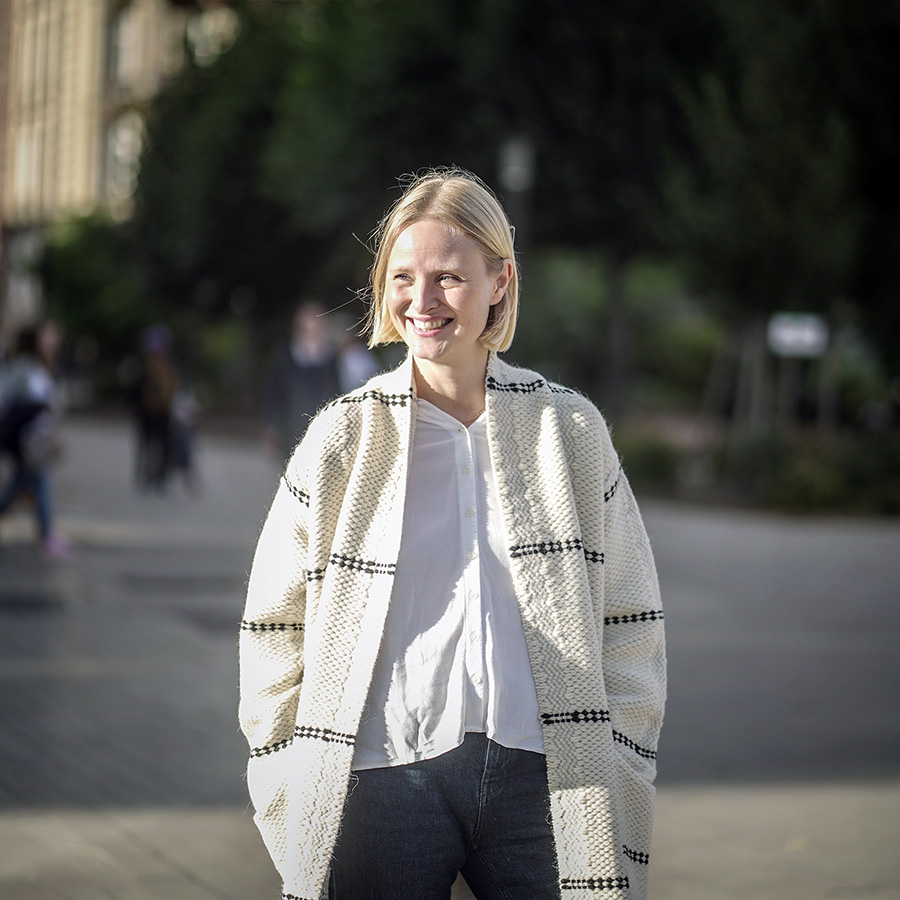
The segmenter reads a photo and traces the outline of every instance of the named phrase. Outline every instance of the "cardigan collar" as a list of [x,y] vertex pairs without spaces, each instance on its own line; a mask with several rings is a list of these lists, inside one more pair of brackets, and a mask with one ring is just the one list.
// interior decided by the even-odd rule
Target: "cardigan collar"
[[[384,375],[379,379],[383,389],[390,393],[404,393],[408,391],[413,400],[417,400],[417,393],[414,374],[412,353],[408,352],[403,361],[393,370]],[[485,380],[486,387],[492,383],[503,382],[505,373],[508,367],[499,357],[496,351],[490,350],[488,359]]]

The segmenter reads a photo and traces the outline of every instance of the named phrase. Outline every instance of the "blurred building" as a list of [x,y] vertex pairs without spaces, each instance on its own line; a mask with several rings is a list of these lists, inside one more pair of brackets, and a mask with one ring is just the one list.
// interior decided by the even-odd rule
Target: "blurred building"
[[41,314],[41,288],[29,269],[40,252],[46,227],[54,222],[103,210],[120,219],[129,216],[143,142],[145,110],[160,87],[183,64],[186,40],[191,43],[196,57],[214,52],[236,27],[233,14],[223,3],[209,0],[0,0],[0,334]]

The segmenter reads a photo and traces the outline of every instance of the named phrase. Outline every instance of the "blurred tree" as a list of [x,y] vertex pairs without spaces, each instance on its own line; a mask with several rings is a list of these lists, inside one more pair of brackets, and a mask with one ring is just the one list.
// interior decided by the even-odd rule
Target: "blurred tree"
[[98,357],[114,362],[132,350],[137,332],[152,321],[157,311],[143,300],[145,292],[138,273],[131,263],[132,242],[126,227],[98,215],[61,223],[50,230],[38,270],[43,283],[49,312],[62,323],[68,336],[85,347],[93,347]]
[[[494,37],[479,82],[494,84],[507,129],[528,134],[537,146],[538,174],[533,193],[533,232],[536,243],[559,243],[589,249],[606,261],[606,284],[596,290],[595,311],[605,296],[602,336],[582,342],[578,369],[600,375],[604,405],[614,417],[624,413],[628,394],[631,320],[625,284],[626,265],[640,255],[661,250],[658,223],[663,213],[662,184],[668,154],[686,141],[676,89],[695,84],[708,67],[716,34],[704,3],[687,0],[661,6],[643,0],[625,5],[585,1],[566,5],[563,11],[546,0],[489,5]],[[597,378],[582,386],[595,389]]]
[[696,285],[719,297],[739,321],[780,309],[827,311],[848,289],[858,238],[860,210],[853,188],[854,143],[850,128],[831,91],[821,67],[812,64],[827,25],[816,13],[823,5],[764,0],[750,5],[713,0],[721,15],[724,37],[719,64],[702,82],[697,92],[683,91],[684,106],[694,137],[692,153],[667,172],[672,245],[686,257]]
[[[899,122],[882,108],[898,77],[886,57],[895,12],[852,6],[848,0],[764,0],[749,6],[718,0],[684,0],[661,7],[646,0],[621,5],[574,0],[562,7],[547,0],[306,0],[294,3],[244,3],[236,4],[244,25],[235,45],[210,66],[191,62],[162,95],[153,114],[140,180],[135,226],[153,294],[200,319],[254,310],[255,324],[276,320],[301,292],[318,292],[338,306],[366,279],[366,233],[394,197],[397,175],[444,162],[472,168],[498,189],[535,247],[578,247],[605,283],[577,303],[592,334],[571,347],[589,390],[607,363],[604,405],[614,411],[623,405],[628,320],[624,274],[630,261],[649,253],[676,253],[685,258],[694,283],[718,298],[734,319],[783,307],[825,310],[841,295],[864,295],[874,322],[897,316],[886,300],[895,286],[896,204],[882,188]],[[532,190],[513,198],[497,171],[500,146],[511,136],[523,136],[535,150],[536,174]],[[542,278],[547,303],[566,304],[565,284]]]
[[848,293],[856,303],[870,338],[881,351],[882,361],[892,375],[900,378],[900,303],[896,302],[900,296],[900,194],[895,173],[900,146],[900,68],[895,61],[900,40],[900,3],[854,3],[848,0],[820,0],[828,20],[814,60],[852,132],[854,144],[852,186],[863,207],[860,235]]
[[399,174],[438,164],[457,164],[473,170],[503,191],[497,168],[501,145],[513,136],[523,136],[535,150],[537,174],[531,196],[506,197],[521,232],[532,234],[535,244],[577,245],[605,258],[610,288],[597,284],[594,319],[607,293],[605,331],[613,337],[604,353],[596,339],[578,342],[579,370],[594,381],[602,358],[614,361],[607,382],[607,405],[615,410],[624,406],[625,317],[622,268],[633,255],[659,246],[660,185],[667,148],[681,136],[674,86],[697,79],[712,43],[702,0],[686,0],[662,10],[647,0],[625,5],[573,0],[563,8],[545,0],[307,0],[301,3],[237,4],[244,25],[237,42],[210,67],[191,62],[156,103],[140,178],[135,226],[154,292],[170,304],[192,308],[195,316],[227,312],[233,294],[258,299],[255,321],[276,315],[303,290],[318,290],[340,305],[348,286],[363,284],[368,259],[359,227],[370,228],[395,196],[391,189]]
[[148,124],[148,137],[139,177],[134,224],[135,248],[145,269],[150,293],[188,322],[199,323],[225,316],[255,314],[252,321],[267,321],[293,303],[314,270],[323,242],[322,236],[298,234],[291,226],[287,205],[263,192],[263,157],[277,119],[275,103],[283,87],[294,48],[283,24],[285,4],[268,4],[252,14],[248,3],[241,3],[242,29],[233,46],[209,65],[201,65],[188,54],[188,63],[157,97]]
[[758,421],[764,416],[766,386],[762,322],[767,314],[780,309],[807,310],[826,314],[836,332],[849,301],[858,311],[889,370],[900,375],[900,308],[895,300],[900,290],[900,197],[892,174],[900,139],[900,74],[894,58],[900,35],[900,4],[856,4],[846,0],[763,0],[751,5],[709,0],[721,23],[723,38],[715,66],[696,91],[683,89],[684,109],[694,134],[693,151],[668,169],[669,244],[686,262],[693,284],[717,300],[735,328],[744,329],[743,367],[749,393],[749,418]]
[[[763,0],[751,5],[709,0],[721,23],[723,37],[716,65],[696,90],[682,89],[684,109],[694,136],[692,151],[667,169],[670,245],[684,259],[694,287],[717,300],[737,338],[734,417],[737,427],[768,428],[775,408],[775,395],[765,341],[767,315],[778,310],[813,311],[828,316],[852,289],[864,211],[856,180],[857,144],[854,129],[835,92],[822,57],[836,37],[837,15],[845,0]],[[798,364],[782,360],[778,370],[783,409],[789,408]],[[722,378],[728,370],[717,364],[712,371]],[[721,393],[720,387],[710,384],[710,393]]]
[[[538,172],[527,208],[515,197],[514,223],[537,243],[570,245],[598,251],[608,260],[607,350],[601,350],[596,339],[583,341],[572,351],[586,355],[576,368],[595,375],[585,387],[594,388],[600,358],[614,361],[607,378],[607,405],[615,411],[624,406],[625,323],[622,271],[629,258],[659,246],[660,182],[667,151],[680,139],[680,112],[673,87],[696,79],[708,59],[712,40],[701,2],[684,1],[662,10],[646,2],[623,5],[574,0],[562,8],[546,0],[376,0],[366,4],[323,1],[298,10],[300,49],[279,108],[279,124],[267,157],[270,196],[287,194],[304,231],[341,223],[348,235],[361,221],[372,224],[386,205],[385,189],[399,174],[437,163],[458,163],[481,174],[502,192],[502,179],[497,171],[499,148],[512,136],[523,136],[535,150]],[[594,307],[597,311],[606,286],[597,285]]]

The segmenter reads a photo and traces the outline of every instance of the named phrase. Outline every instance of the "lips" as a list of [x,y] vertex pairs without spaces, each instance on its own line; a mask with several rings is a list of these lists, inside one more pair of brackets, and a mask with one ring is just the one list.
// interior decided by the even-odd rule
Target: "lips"
[[453,320],[449,318],[437,318],[425,320],[420,320],[412,318],[407,318],[413,331],[418,335],[423,336],[429,336],[437,333]]

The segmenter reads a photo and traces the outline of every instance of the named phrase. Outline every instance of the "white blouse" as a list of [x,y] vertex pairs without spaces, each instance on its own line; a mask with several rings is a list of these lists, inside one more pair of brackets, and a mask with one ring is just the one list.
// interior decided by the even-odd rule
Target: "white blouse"
[[402,537],[394,587],[383,640],[355,746],[353,770],[399,765],[434,757],[460,746],[467,731],[482,732],[504,746],[540,752],[544,750],[534,682],[509,566],[506,540],[489,452],[485,414],[467,427],[429,402],[419,398],[411,452]]

